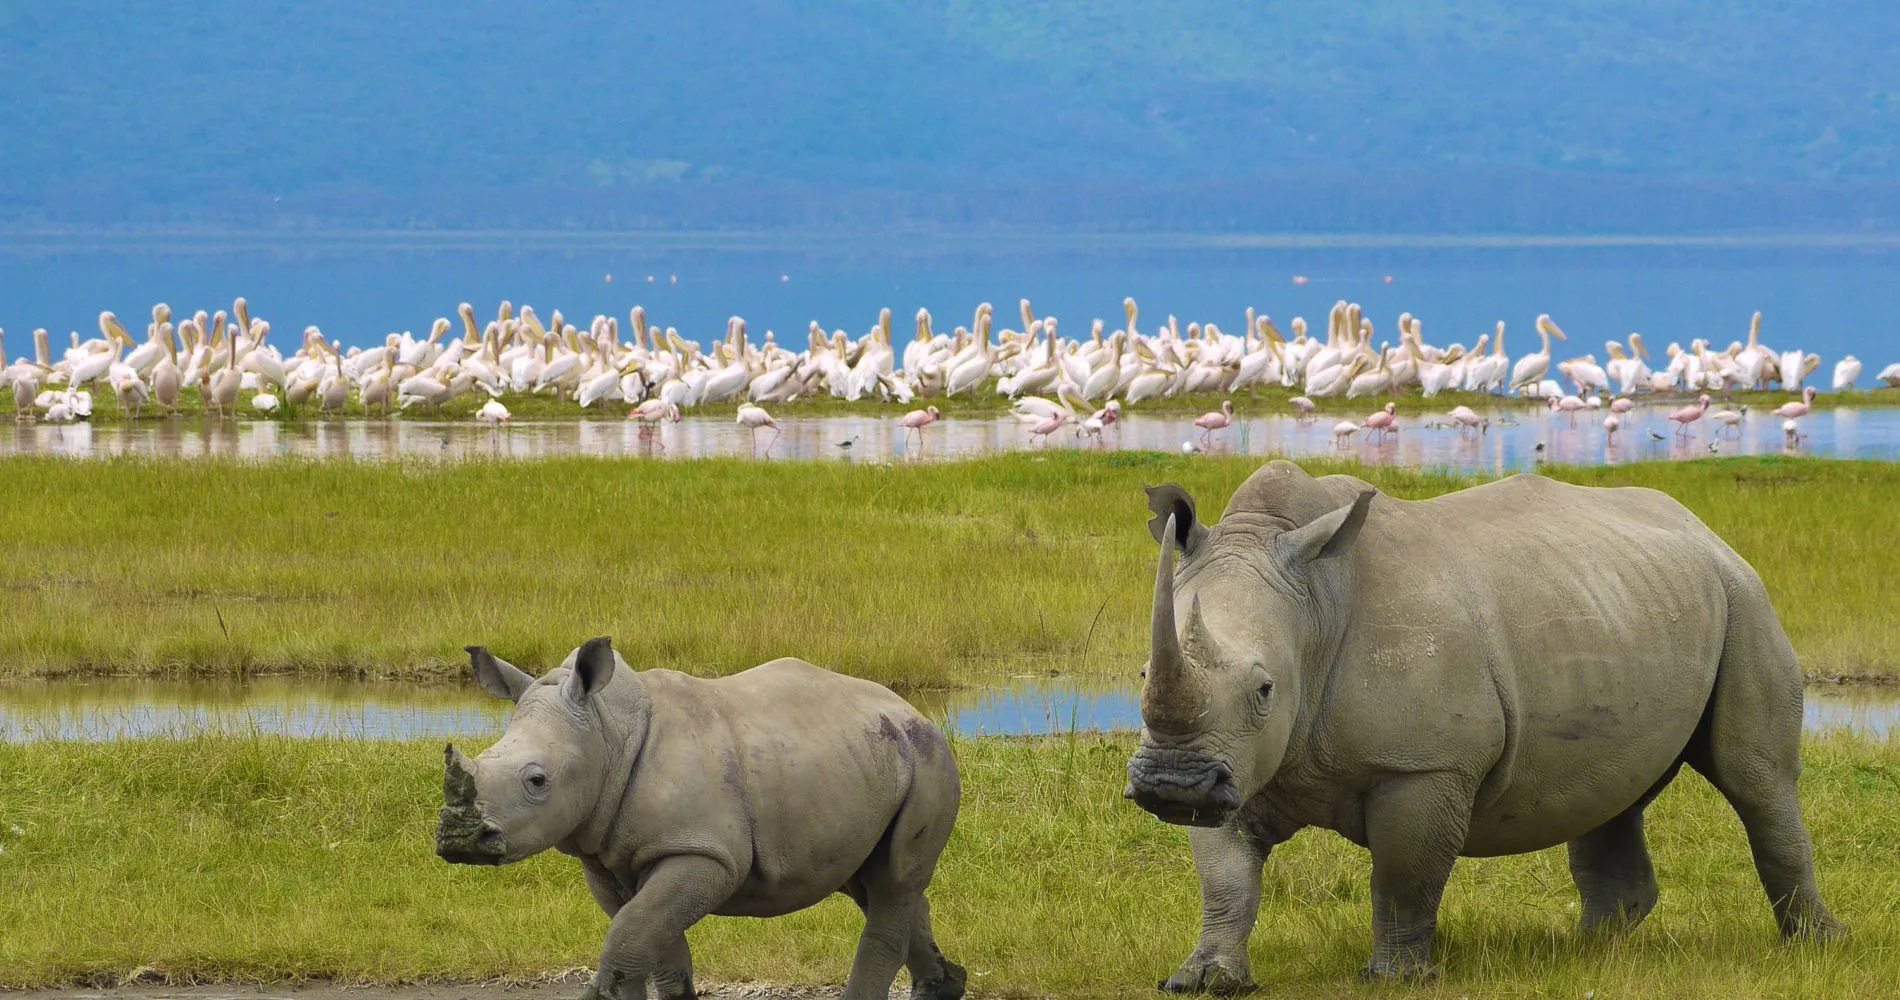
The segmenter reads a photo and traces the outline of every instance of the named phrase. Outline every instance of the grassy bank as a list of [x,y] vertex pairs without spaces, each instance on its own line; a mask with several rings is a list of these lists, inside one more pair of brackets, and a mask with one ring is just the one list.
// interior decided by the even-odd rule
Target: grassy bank
[[[201,738],[112,744],[0,744],[0,985],[34,985],[116,976],[147,964],[179,980],[323,978],[364,981],[532,976],[594,963],[605,923],[571,861],[551,853],[502,870],[449,866],[433,858],[430,836],[439,794],[440,744]],[[1900,973],[1900,920],[1890,906],[1900,864],[1900,746],[1837,735],[1808,743],[1802,789],[1825,897],[1854,933],[1832,948],[1779,946],[1738,822],[1707,783],[1687,772],[1649,811],[1649,834],[1664,894],[1652,918],[1628,940],[1591,949],[1574,938],[1575,897],[1561,848],[1523,857],[1461,860],[1447,895],[1440,926],[1443,980],[1405,995],[1452,996],[1888,997]],[[932,892],[939,938],[984,996],[1141,997],[1193,946],[1199,900],[1182,830],[1159,823],[1120,800],[1127,737],[1043,741],[961,740],[955,745],[966,784],[962,814]],[[1367,856],[1333,834],[1308,830],[1274,853],[1251,955],[1268,996],[1360,996],[1352,977],[1368,946]],[[702,981],[840,982],[860,924],[854,908],[837,898],[807,913],[771,921],[709,919],[692,936]]]
[[[788,654],[903,687],[949,687],[1031,672],[1093,679],[1130,677],[1143,659],[1153,549],[1140,486],[1173,479],[1187,485],[1210,518],[1258,463],[1255,459],[1059,452],[900,468],[710,460],[652,463],[584,459],[456,464],[4,460],[0,473],[0,672],[16,676],[85,673],[190,674],[295,671],[350,676],[461,677],[463,644],[482,642],[530,669],[547,668],[588,635],[612,634],[634,663],[712,675]],[[1900,467],[1888,464],[1772,458],[1552,470],[1570,481],[1655,486],[1687,503],[1762,573],[1810,677],[1900,678],[1900,616],[1889,581],[1900,530],[1887,505],[1900,487]],[[1398,497],[1427,497],[1477,481],[1457,475],[1307,462],[1313,472],[1355,470]]]
[[[972,396],[919,398],[908,405],[872,400],[851,401],[825,395],[765,405],[775,415],[793,417],[844,415],[900,416],[909,409],[935,404],[946,417],[992,417],[1008,414],[1011,400],[982,389]],[[1455,391],[1424,399],[1414,388],[1398,395],[1360,398],[1314,397],[1320,415],[1363,416],[1391,401],[1402,416],[1442,414],[1461,404],[1482,411],[1494,408],[1533,411],[1542,405],[1528,399]],[[1200,393],[1144,401],[1125,408],[1125,412],[1152,415],[1194,415],[1219,409],[1223,401],[1233,401],[1237,415],[1250,416],[1292,413],[1288,400],[1301,393],[1297,388],[1261,387],[1232,394]],[[510,392],[499,397],[515,422],[625,419],[626,403],[580,409],[571,398]],[[246,390],[234,408],[237,419],[300,422],[327,419],[312,400],[295,407],[284,404],[271,415],[260,414],[250,405],[254,392]],[[1900,405],[1900,389],[1884,388],[1825,393],[1816,400],[1820,408]],[[489,397],[485,394],[464,395],[432,412],[418,406],[395,418],[417,420],[469,420]],[[1716,404],[1772,408],[1797,397],[1798,393],[1747,390],[1715,393]],[[148,405],[140,422],[175,418],[191,426],[218,418],[207,412],[195,387],[182,388],[177,417],[158,417]],[[95,389],[92,424],[113,425],[130,420],[111,391]],[[730,417],[736,412],[738,401],[696,406],[688,412],[695,416]],[[355,419],[381,417],[352,397],[340,416]],[[1642,397],[1646,402],[1693,401],[1693,393]]]

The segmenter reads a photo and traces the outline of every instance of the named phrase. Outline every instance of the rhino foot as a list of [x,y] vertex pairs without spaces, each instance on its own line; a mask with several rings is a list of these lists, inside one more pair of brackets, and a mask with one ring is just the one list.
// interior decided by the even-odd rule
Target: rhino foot
[[1358,975],[1361,981],[1371,982],[1410,981],[1416,982],[1435,980],[1439,974],[1438,967],[1428,959],[1401,955],[1382,960],[1374,959],[1360,969]]
[[1256,987],[1244,962],[1238,963],[1220,958],[1193,954],[1168,979],[1157,984],[1157,988],[1164,992],[1186,994],[1208,994],[1220,996],[1237,996],[1253,992]]
[[942,971],[942,976],[914,982],[910,992],[910,1000],[960,1000],[965,994],[967,974],[963,967],[939,955]]

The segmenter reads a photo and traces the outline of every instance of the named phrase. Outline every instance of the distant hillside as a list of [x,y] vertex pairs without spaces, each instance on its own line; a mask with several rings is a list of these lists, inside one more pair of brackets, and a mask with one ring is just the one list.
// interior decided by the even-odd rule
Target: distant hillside
[[1664,211],[1719,218],[1771,197],[1752,222],[1781,225],[1811,217],[1885,224],[1900,153],[1900,4],[1674,0],[1418,0],[1372,4],[975,0],[853,0],[529,5],[488,0],[306,3],[216,0],[186,5],[67,0],[0,5],[0,222],[98,224],[206,222],[384,225],[778,225],[900,218],[925,224],[1103,223],[1130,206],[1137,223],[1352,225],[1310,216],[1316,197],[1364,197],[1363,224],[1404,225],[1406,211],[1521,219],[1525,206],[1498,206],[1498,190],[1585,192],[1571,214],[1587,222],[1593,202],[1649,198],[1638,219]]

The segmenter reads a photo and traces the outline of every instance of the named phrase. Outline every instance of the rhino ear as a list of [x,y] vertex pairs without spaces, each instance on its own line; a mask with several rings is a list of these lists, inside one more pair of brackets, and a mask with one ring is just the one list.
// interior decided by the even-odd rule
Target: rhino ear
[[1372,500],[1378,494],[1373,489],[1359,493],[1352,504],[1335,509],[1298,528],[1282,533],[1275,542],[1282,558],[1291,564],[1300,565],[1337,556],[1350,548],[1364,523]]
[[576,651],[572,670],[566,684],[566,693],[575,704],[581,704],[607,686],[614,672],[616,657],[611,647],[610,637],[598,637],[589,640]]
[[534,678],[505,661],[495,657],[483,646],[472,645],[464,648],[469,655],[473,674],[478,684],[491,695],[515,701],[534,683]]
[[1194,500],[1179,484],[1168,483],[1160,486],[1144,487],[1148,507],[1155,515],[1148,523],[1150,533],[1158,543],[1163,542],[1168,520],[1172,516],[1175,528],[1175,543],[1186,558],[1194,555],[1207,537],[1208,529],[1197,520]]

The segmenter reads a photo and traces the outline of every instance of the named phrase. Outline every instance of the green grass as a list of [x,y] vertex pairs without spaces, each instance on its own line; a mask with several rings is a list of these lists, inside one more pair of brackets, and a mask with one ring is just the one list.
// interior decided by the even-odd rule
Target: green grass
[[[590,459],[432,464],[14,459],[0,463],[0,675],[311,673],[420,679],[463,676],[463,645],[480,641],[531,670],[546,669],[587,636],[610,633],[634,663],[718,675],[786,654],[907,689],[956,687],[1026,672],[1091,680],[1130,678],[1143,659],[1153,551],[1140,486],[1169,480],[1185,483],[1212,518],[1257,459],[1055,452],[909,467],[712,460],[637,462]],[[1568,481],[1656,486],[1688,504],[1762,573],[1810,677],[1900,678],[1900,614],[1889,584],[1900,527],[1886,505],[1900,487],[1900,465],[1810,459],[1740,459],[1551,470]],[[1460,475],[1308,461],[1311,472],[1355,471],[1402,498],[1428,497],[1478,480]]]
[[[594,964],[605,924],[572,861],[551,853],[501,870],[451,866],[434,859],[430,837],[439,798],[440,744],[203,737],[178,741],[0,745],[0,987],[111,979],[149,965],[178,981],[331,978],[354,982],[534,976]],[[1888,997],[1900,975],[1900,920],[1891,904],[1900,865],[1900,744],[1836,735],[1807,743],[1802,790],[1824,896],[1853,933],[1829,948],[1779,945],[1738,821],[1707,783],[1687,772],[1649,810],[1649,836],[1663,890],[1659,909],[1628,939],[1592,947],[1575,938],[1576,900],[1562,851],[1459,862],[1441,912],[1438,983],[1368,991],[1352,981],[1369,943],[1366,854],[1331,833],[1307,830],[1273,853],[1251,957],[1268,997],[1426,996],[1431,997]],[[1193,946],[1199,902],[1183,830],[1158,823],[1119,798],[1130,736],[1041,740],[961,739],[954,744],[966,784],[961,815],[932,890],[936,929],[946,953],[969,967],[979,996],[1143,997]],[[845,975],[860,922],[854,908],[839,899],[776,921],[708,919],[691,935],[701,982],[837,983]]]
[[[974,395],[920,398],[905,406],[874,400],[849,401],[827,395],[765,405],[770,412],[786,416],[887,415],[894,419],[910,409],[935,404],[946,417],[992,417],[1009,413],[1010,399],[982,390]],[[1392,401],[1401,415],[1444,414],[1460,404],[1482,411],[1493,408],[1534,411],[1543,405],[1520,398],[1454,391],[1426,400],[1412,389],[1396,395],[1357,398],[1321,397],[1313,399],[1321,415],[1363,415]],[[1192,415],[1219,409],[1222,401],[1231,400],[1240,416],[1291,414],[1287,400],[1301,393],[1296,389],[1272,387],[1244,390],[1233,395],[1211,392],[1148,400],[1126,407],[1124,412],[1157,415]],[[498,397],[511,412],[511,422],[623,420],[629,407],[623,403],[581,409],[569,398],[510,392]],[[258,414],[251,406],[253,391],[241,391],[233,419],[302,422],[324,419],[313,399],[293,408],[286,403],[273,415]],[[1822,407],[1900,406],[1900,389],[1883,388],[1824,393],[1816,401]],[[480,393],[461,396],[434,413],[417,406],[393,419],[424,420],[469,420],[489,397]],[[206,412],[195,386],[182,389],[178,417],[159,416],[149,405],[139,423],[179,419],[191,427],[218,418]],[[1797,397],[1793,392],[1744,390],[1713,394],[1717,404],[1772,408]],[[127,423],[131,417],[103,385],[93,390],[94,410],[89,422],[103,426]],[[738,400],[692,407],[688,415],[729,417],[737,410]],[[342,412],[345,419],[379,418],[353,397]],[[1692,393],[1639,397],[1646,401],[1693,401]]]

